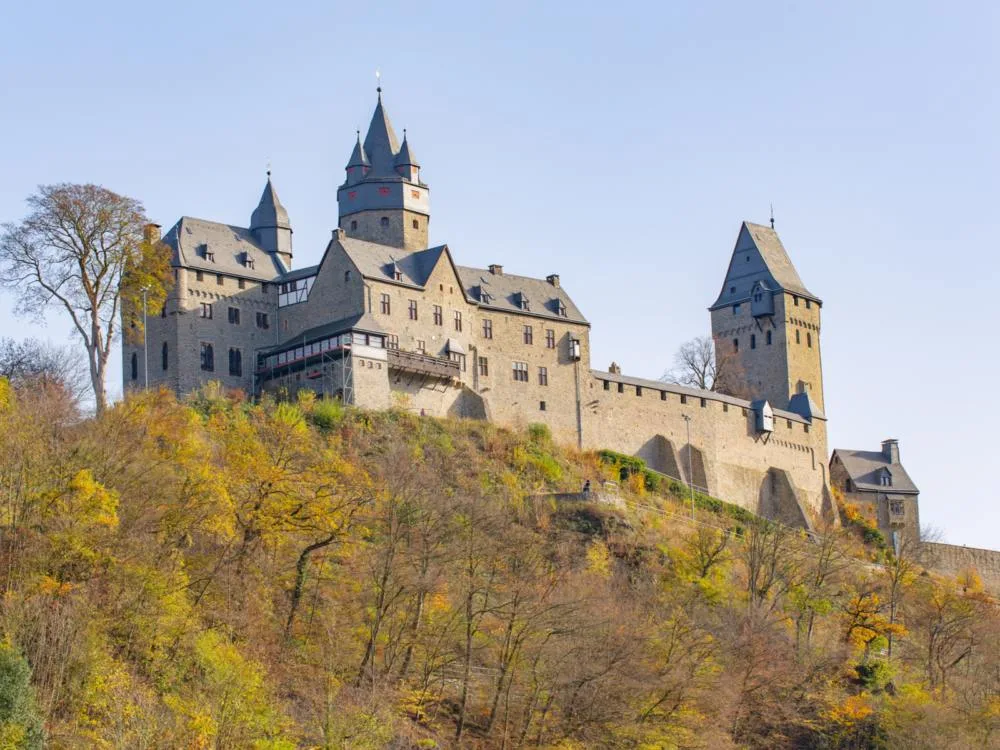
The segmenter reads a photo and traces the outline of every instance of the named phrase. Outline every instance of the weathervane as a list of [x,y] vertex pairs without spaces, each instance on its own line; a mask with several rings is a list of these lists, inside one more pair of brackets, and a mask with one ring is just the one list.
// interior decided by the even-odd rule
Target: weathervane
[[377,92],[380,94],[382,90],[381,85],[381,73],[379,69],[376,69],[375,74],[377,82]]
[[775,225],[774,213],[773,208],[773,204],[774,203],[770,204],[770,225],[772,230],[774,229]]

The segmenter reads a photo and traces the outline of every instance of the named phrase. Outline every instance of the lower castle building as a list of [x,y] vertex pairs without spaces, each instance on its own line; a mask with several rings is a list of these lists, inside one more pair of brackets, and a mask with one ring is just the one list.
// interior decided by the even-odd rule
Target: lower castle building
[[[773,227],[742,223],[719,295],[709,309],[716,350],[737,363],[746,399],[591,368],[589,323],[556,274],[534,277],[511,274],[498,264],[477,268],[460,265],[461,255],[446,245],[428,247],[429,190],[407,137],[400,144],[383,105],[380,93],[367,135],[354,144],[338,194],[339,220],[318,265],[293,270],[292,225],[269,177],[247,228],[183,216],[162,238],[170,248],[177,281],[161,315],[148,321],[149,387],[164,385],[184,394],[211,380],[257,395],[308,390],[363,407],[380,409],[396,405],[429,415],[487,419],[511,426],[546,423],[558,441],[587,449],[606,448],[642,457],[651,467],[766,516],[803,527],[836,515],[831,502],[821,357],[821,299],[806,288]],[[123,346],[125,388],[142,386],[143,345]]]

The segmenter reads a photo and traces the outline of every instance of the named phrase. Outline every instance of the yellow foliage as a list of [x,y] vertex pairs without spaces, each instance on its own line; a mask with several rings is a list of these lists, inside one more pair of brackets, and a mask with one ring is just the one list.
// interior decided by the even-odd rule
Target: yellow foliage
[[870,697],[865,693],[849,696],[827,712],[827,718],[839,724],[846,726],[851,726],[863,720],[873,713],[873,709]]
[[587,566],[587,570],[593,574],[603,578],[610,578],[612,573],[611,566],[611,558],[610,553],[606,545],[602,540],[596,539],[589,544],[586,552]]

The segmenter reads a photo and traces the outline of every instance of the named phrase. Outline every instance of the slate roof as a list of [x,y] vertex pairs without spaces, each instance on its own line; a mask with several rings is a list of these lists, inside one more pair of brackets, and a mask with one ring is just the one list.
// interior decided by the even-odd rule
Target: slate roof
[[[714,309],[745,300],[750,297],[750,290],[757,281],[762,281],[770,290],[781,290],[808,298],[821,304],[821,300],[810,292],[804,285],[776,231],[772,228],[743,221],[724,284],[719,296],[710,309]],[[745,270],[738,257],[747,246],[745,238],[749,239],[763,263],[751,263]]]
[[[861,490],[884,492],[899,494],[915,494],[920,492],[901,464],[890,462],[881,451],[871,451],[835,449],[833,455],[839,458],[852,481]],[[892,476],[892,486],[881,485],[879,473],[884,468],[888,468]]]
[[407,138],[404,130],[404,139],[401,148],[395,158],[395,165],[400,166],[420,166],[412,154]]
[[[443,245],[419,251],[407,251],[402,249],[344,236],[339,240],[351,260],[364,277],[394,283],[422,289],[446,247]],[[393,268],[400,270],[402,278],[398,280],[394,278]]]
[[[163,241],[173,249],[172,265],[262,281],[271,281],[286,271],[277,258],[259,246],[248,228],[240,227],[184,216],[163,236]],[[254,268],[246,267],[242,261],[243,253],[250,253],[254,260]],[[204,254],[206,245],[209,253],[213,254],[215,260],[208,260]]]
[[[598,370],[590,370],[592,377],[603,380],[646,388],[653,391],[664,391],[678,395],[683,395],[693,398],[704,398],[750,410],[761,407],[754,402],[713,391],[690,387],[664,381],[639,378]],[[808,424],[810,420],[795,412],[775,408],[771,405],[774,417]]]
[[266,184],[257,208],[253,212],[251,218],[250,229],[270,228],[277,227],[291,229],[288,214],[281,203],[272,184],[269,171]]
[[[486,269],[458,266],[457,269],[467,296],[484,308],[488,309],[567,321],[589,325],[589,323],[563,288],[555,286],[545,279],[507,274],[494,274]],[[529,310],[523,310],[519,303],[522,295],[528,298]],[[559,315],[558,300],[565,306],[566,316]],[[484,301],[483,292],[488,294],[489,301]]]
[[369,333],[386,334],[385,330],[368,312],[353,315],[308,329],[286,340],[280,344],[258,350],[262,354],[285,350],[301,344],[303,342],[310,342],[353,330]]
[[360,140],[360,133],[358,133],[357,140],[349,160],[347,167],[368,166],[370,163]]
[[399,142],[383,106],[381,92],[379,92],[377,105],[373,114],[364,142],[364,150],[372,166],[371,176],[394,175],[394,158],[399,149]]

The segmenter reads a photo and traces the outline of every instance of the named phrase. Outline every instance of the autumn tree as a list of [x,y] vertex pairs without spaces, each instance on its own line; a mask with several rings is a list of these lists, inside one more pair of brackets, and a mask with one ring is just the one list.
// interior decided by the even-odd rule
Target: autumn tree
[[169,281],[169,257],[162,244],[143,233],[148,223],[141,202],[95,185],[58,184],[40,187],[37,193],[28,198],[29,215],[18,224],[5,223],[0,234],[0,284],[18,295],[16,311],[40,319],[51,306],[67,314],[85,349],[98,414],[107,407],[106,382],[109,357],[118,332],[118,318],[124,307],[130,326],[140,327],[142,288],[146,288],[147,303],[157,310],[163,303]]
[[34,339],[27,339],[20,341],[8,338],[0,339],[0,377],[5,377],[16,386],[43,383],[64,389],[69,397],[75,400],[81,399],[88,388],[86,368],[78,352],[70,347],[60,346]]
[[697,337],[682,344],[675,353],[673,366],[664,373],[661,380],[700,389],[714,391],[735,396],[744,396],[746,391],[744,371],[735,352],[718,350],[712,338],[708,337]]

